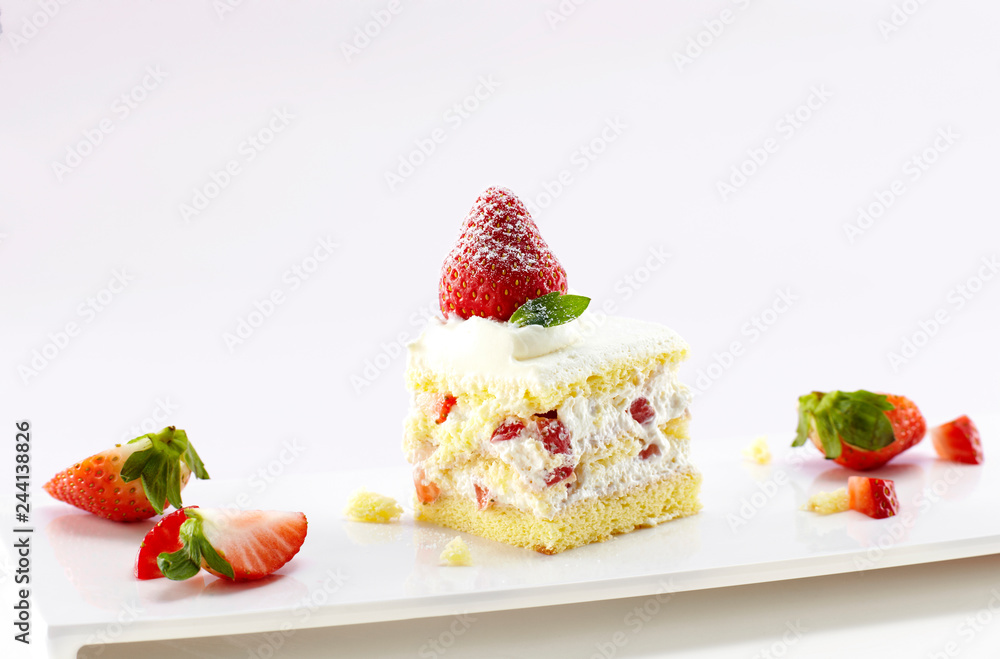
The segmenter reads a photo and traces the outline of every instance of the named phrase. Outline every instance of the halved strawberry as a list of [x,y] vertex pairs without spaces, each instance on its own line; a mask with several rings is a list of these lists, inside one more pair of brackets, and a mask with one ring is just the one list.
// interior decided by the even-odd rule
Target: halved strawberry
[[182,506],[181,491],[193,472],[197,478],[208,480],[209,476],[185,431],[170,426],[155,434],[150,433],[89,457],[59,473],[44,485],[44,489],[55,498],[97,515],[116,521],[137,521],[161,514],[168,503],[178,509]]
[[164,576],[157,563],[157,558],[161,553],[177,551],[183,547],[179,535],[180,527],[187,518],[185,511],[198,506],[189,506],[175,511],[163,517],[159,521],[146,535],[143,540],[136,558],[134,573],[137,578],[141,580],[160,578]]
[[567,289],[566,272],[542,238],[536,225],[522,202],[508,189],[491,186],[478,197],[464,222],[461,235],[442,266],[439,290],[440,308],[445,317],[456,315],[466,319],[476,315],[506,323],[521,305],[528,301],[552,292],[566,293]]
[[828,458],[845,467],[858,470],[870,470],[881,466],[900,453],[920,442],[926,433],[926,421],[914,403],[903,396],[878,394],[860,390],[855,392],[834,391],[829,393],[816,392],[800,397],[798,433],[792,446],[801,446],[808,438]]
[[854,476],[848,478],[848,496],[850,509],[860,512],[873,518],[879,519],[893,516],[897,514],[899,509],[899,504],[893,480]]
[[978,429],[968,416],[964,415],[952,421],[938,426],[930,430],[934,447],[939,456],[944,459],[956,462],[971,464],[982,464],[984,456],[981,439]]
[[194,576],[203,568],[216,576],[235,581],[250,581],[270,575],[285,565],[297,554],[305,540],[308,524],[305,515],[300,512],[187,508],[183,511],[187,518],[180,526],[179,533],[182,548],[171,553],[161,553],[158,558],[158,566],[164,576],[173,580],[183,580]]

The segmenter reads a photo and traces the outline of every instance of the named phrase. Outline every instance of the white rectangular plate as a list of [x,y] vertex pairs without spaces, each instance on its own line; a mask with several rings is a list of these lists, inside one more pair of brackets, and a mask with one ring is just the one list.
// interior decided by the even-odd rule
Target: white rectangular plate
[[407,506],[413,486],[406,469],[312,476],[309,480],[290,479],[194,482],[184,491],[185,502],[206,507],[241,503],[243,507],[303,510],[311,523],[302,553],[276,575],[255,584],[231,584],[204,573],[186,582],[136,581],[131,570],[139,542],[153,523],[114,524],[63,505],[50,504],[35,512],[34,553],[35,601],[47,625],[52,655],[69,656],[85,644],[166,639],[340,625],[558,604],[738,585],[1000,553],[1000,454],[990,455],[1000,432],[1000,419],[978,418],[988,456],[984,466],[963,465],[936,460],[929,438],[872,475],[895,479],[902,514],[878,521],[853,512],[824,517],[798,510],[809,494],[844,486],[850,472],[822,459],[814,447],[788,448],[791,436],[772,436],[773,463],[761,466],[745,461],[740,454],[751,438],[718,441],[695,438],[695,459],[704,474],[702,513],[551,557],[466,535],[474,557],[474,567],[454,568],[438,566],[439,552],[456,532],[413,521],[408,513],[399,524],[379,525],[347,522],[340,513],[350,493],[361,486],[394,496]]

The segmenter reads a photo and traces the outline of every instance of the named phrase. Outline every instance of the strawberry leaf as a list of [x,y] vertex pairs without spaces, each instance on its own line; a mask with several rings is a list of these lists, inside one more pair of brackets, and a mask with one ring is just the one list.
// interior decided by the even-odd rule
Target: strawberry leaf
[[805,443],[811,430],[815,429],[827,459],[834,459],[842,454],[842,442],[863,450],[875,451],[890,445],[896,439],[891,424],[884,412],[895,409],[886,396],[860,390],[853,392],[834,391],[829,393],[815,392],[799,398],[799,422],[793,446],[799,446]]
[[836,429],[843,441],[862,450],[875,451],[892,444],[896,439],[891,423],[884,412],[895,409],[885,396],[861,390],[854,392],[835,392],[835,398],[832,404]]
[[157,558],[157,565],[164,576],[172,580],[185,580],[194,576],[201,570],[201,559],[200,544],[195,538],[201,531],[201,520],[195,518],[185,511],[187,518],[181,525],[179,529],[179,537],[183,546],[177,551],[171,553],[163,552]]
[[799,417],[796,437],[792,445],[794,447],[802,446],[808,440],[808,436],[811,429],[811,422],[812,414],[822,394],[818,392],[813,393],[799,397]]
[[189,441],[184,430],[176,430],[175,437],[182,442],[185,447],[180,459],[191,469],[197,479],[211,479],[194,447]]
[[199,514],[191,509],[187,509],[184,514],[189,518],[179,528],[179,538],[183,544],[183,548],[171,553],[161,553],[157,559],[157,564],[164,576],[173,580],[184,580],[194,576],[200,571],[203,561],[214,570],[233,579],[234,572],[230,563],[218,553],[204,535],[203,520]]
[[572,321],[581,315],[589,305],[590,297],[552,292],[545,295],[529,300],[519,307],[511,317],[509,322],[519,327],[531,325],[539,325],[545,327],[557,326]]
[[164,456],[157,454],[148,460],[141,476],[141,482],[146,495],[157,514],[162,514],[164,503],[167,499],[169,471],[169,462]]
[[187,546],[175,552],[169,553],[165,552],[160,554],[157,558],[157,565],[162,574],[169,579],[177,581],[189,579],[197,574],[201,571],[200,556],[198,561],[193,560]]
[[130,440],[129,444],[145,441],[150,444],[149,448],[134,452],[126,461],[121,470],[121,475],[124,482],[140,479],[145,493],[156,513],[162,514],[165,501],[179,510],[183,505],[181,496],[182,478],[181,462],[187,465],[198,479],[208,479],[209,475],[193,446],[189,441],[185,431],[170,426],[157,433],[152,433]]

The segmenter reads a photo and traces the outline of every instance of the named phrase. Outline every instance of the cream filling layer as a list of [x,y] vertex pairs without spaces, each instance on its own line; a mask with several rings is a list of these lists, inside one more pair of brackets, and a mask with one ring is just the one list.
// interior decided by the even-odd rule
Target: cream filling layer
[[[571,435],[571,451],[567,454],[553,454],[546,450],[536,427],[531,422],[518,437],[505,441],[491,441],[492,428],[486,429],[478,442],[479,455],[469,456],[459,464],[436,464],[433,453],[422,464],[428,477],[441,485],[443,495],[456,495],[477,499],[477,485],[497,504],[513,506],[548,519],[578,501],[620,493],[661,479],[674,473],[693,470],[688,457],[687,441],[666,437],[661,428],[668,422],[686,413],[691,397],[689,389],[677,381],[676,367],[664,364],[655,369],[645,381],[595,398],[571,395],[557,409],[557,416]],[[652,419],[640,425],[630,414],[631,403],[639,398],[646,398],[654,412]],[[568,481],[545,485],[554,469],[571,466],[575,471]],[[660,452],[643,459],[637,454],[652,443]],[[457,406],[453,412],[460,419],[462,412]]]

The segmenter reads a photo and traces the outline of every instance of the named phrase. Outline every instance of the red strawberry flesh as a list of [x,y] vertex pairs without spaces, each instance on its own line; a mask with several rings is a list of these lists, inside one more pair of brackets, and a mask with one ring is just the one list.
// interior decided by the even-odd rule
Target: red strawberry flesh
[[635,421],[640,424],[644,424],[653,419],[656,414],[649,402],[646,398],[641,397],[632,402],[630,409],[630,414]]
[[[305,515],[299,512],[267,511],[246,511],[233,514],[225,511],[220,518],[213,519],[214,524],[205,524],[205,536],[216,550],[233,566],[235,581],[255,580],[269,575],[281,568],[297,554],[305,540],[308,525]],[[217,576],[224,576],[210,568],[206,568]]]
[[562,466],[553,470],[546,479],[545,484],[548,486],[552,486],[569,478],[574,472],[573,466]]
[[425,505],[434,503],[440,496],[440,487],[435,483],[427,479],[424,469],[420,467],[416,467],[413,473],[415,489],[418,500]]
[[932,440],[935,450],[942,459],[969,464],[982,464],[984,457],[982,443],[978,429],[968,416],[964,415],[952,421],[933,428],[931,432]]
[[860,512],[872,518],[880,519],[897,515],[899,508],[899,504],[893,480],[854,476],[848,478],[848,493],[850,509]]
[[135,571],[135,576],[141,580],[160,578],[164,576],[157,564],[157,557],[164,552],[173,552],[179,550],[183,545],[179,537],[179,528],[187,518],[185,511],[190,508],[197,508],[197,506],[188,506],[165,516],[147,533],[142,542],[136,558]]
[[555,454],[568,454],[571,450],[571,439],[569,431],[561,421],[544,418],[538,418],[537,424],[541,437],[542,443],[549,452]]
[[492,502],[492,498],[488,488],[485,487],[478,484],[474,484],[475,494],[476,492],[477,506],[478,510],[484,510],[489,507]]
[[553,292],[567,293],[566,272],[542,238],[537,227],[524,205],[515,195],[505,188],[491,187],[480,195],[465,219],[460,237],[443,263],[439,289],[440,308],[446,318],[455,315],[465,319],[475,316],[506,322],[516,310],[528,300]]
[[449,416],[450,412],[457,402],[457,398],[449,394],[443,396],[438,409],[438,416],[436,420],[436,424],[440,424],[445,422]]
[[640,459],[645,460],[650,458],[661,454],[661,450],[657,444],[651,443],[642,450],[639,455]]
[[519,435],[523,431],[525,427],[524,423],[516,419],[507,419],[498,426],[493,432],[491,436],[491,441],[495,442],[512,440]]

